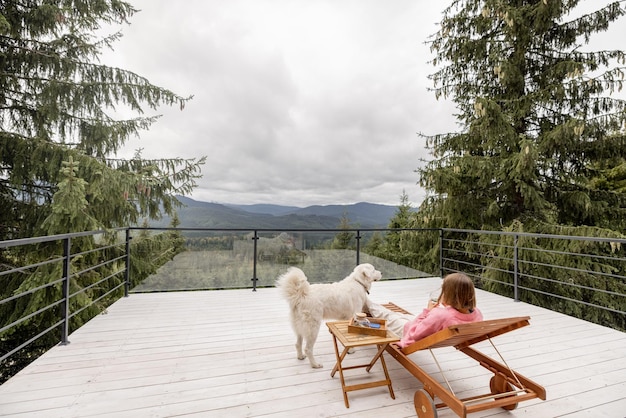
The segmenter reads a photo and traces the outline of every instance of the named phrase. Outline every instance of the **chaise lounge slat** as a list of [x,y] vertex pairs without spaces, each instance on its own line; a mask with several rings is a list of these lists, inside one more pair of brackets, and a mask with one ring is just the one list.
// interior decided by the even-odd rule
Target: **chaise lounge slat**
[[514,317],[508,318],[455,325],[424,338],[407,347],[402,351],[406,354],[410,354],[416,351],[428,348],[436,348],[452,346],[458,349],[460,349],[521,327],[529,325],[529,317]]
[[[391,355],[423,384],[423,389],[416,392],[414,399],[416,412],[419,417],[436,417],[436,409],[446,406],[462,417],[466,417],[468,413],[499,407],[509,410],[514,409],[519,402],[536,398],[546,400],[545,389],[540,385],[512,370],[505,365],[476,350],[470,346],[525,326],[529,325],[529,316],[498,319],[455,325],[424,338],[404,348],[400,348],[397,344],[390,344],[386,349]],[[456,397],[450,388],[446,388],[416,364],[409,356],[417,351],[451,346],[476,360],[481,366],[494,373],[489,383],[490,392],[470,398],[460,399]],[[396,312],[410,314],[410,312],[392,303],[383,304],[386,308]],[[435,405],[434,398],[438,398],[444,403]]]

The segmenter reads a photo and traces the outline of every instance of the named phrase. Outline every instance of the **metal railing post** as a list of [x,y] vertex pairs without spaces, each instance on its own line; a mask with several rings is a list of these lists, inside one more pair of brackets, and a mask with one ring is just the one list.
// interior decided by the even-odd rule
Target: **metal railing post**
[[514,267],[514,300],[515,302],[519,302],[519,296],[518,281],[519,277],[518,266],[518,234],[514,235],[514,253],[513,257]]
[[439,248],[439,257],[440,273],[440,277],[443,278],[444,276],[443,255],[444,232],[442,228],[439,231],[439,239],[440,243]]
[[126,229],[125,253],[126,251],[125,264],[125,277],[124,296],[127,297],[129,296],[130,282],[130,267],[131,263],[130,256],[130,242],[131,238],[130,233],[130,228]]
[[259,238],[258,235],[258,231],[254,229],[253,244],[253,278],[251,279],[253,283],[253,292],[256,292],[256,287],[258,279],[257,276],[257,242]]
[[360,263],[360,238],[361,240],[360,230],[357,230],[356,233],[356,265],[358,266]]
[[61,315],[63,321],[61,325],[61,345],[65,345],[69,344],[68,336],[69,332],[69,311],[70,279],[70,262],[71,238],[68,237],[63,240],[63,266],[62,297],[63,302],[61,305]]

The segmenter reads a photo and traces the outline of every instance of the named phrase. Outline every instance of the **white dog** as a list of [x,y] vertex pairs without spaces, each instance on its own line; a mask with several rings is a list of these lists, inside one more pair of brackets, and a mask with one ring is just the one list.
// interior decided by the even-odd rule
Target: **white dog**
[[[293,266],[276,280],[276,284],[289,304],[292,327],[297,337],[296,346],[298,360],[308,358],[312,368],[322,368],[322,364],[317,362],[314,357],[313,348],[316,341],[321,323],[323,319],[331,319],[346,320],[352,318],[356,312],[361,312],[366,301],[372,282],[380,280],[382,276],[381,272],[376,270],[371,264],[361,264],[354,268],[351,274],[341,281],[333,283],[310,284],[302,270]],[[302,347],[304,339],[306,346],[303,353]]]

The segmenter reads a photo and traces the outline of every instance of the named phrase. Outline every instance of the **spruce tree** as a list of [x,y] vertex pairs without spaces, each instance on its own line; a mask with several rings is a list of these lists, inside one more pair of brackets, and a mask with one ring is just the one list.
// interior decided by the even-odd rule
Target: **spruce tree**
[[[6,0],[0,6],[0,183],[0,239],[6,239],[84,230],[84,228],[111,228],[140,222],[142,217],[160,218],[162,209],[170,215],[178,203],[173,194],[187,194],[195,185],[203,159],[181,159],[143,160],[139,151],[132,159],[116,159],[116,154],[129,138],[148,128],[158,119],[157,115],[145,116],[144,112],[157,109],[161,105],[175,105],[183,109],[189,98],[153,85],[146,79],[129,71],[108,66],[98,61],[103,48],[111,47],[122,36],[118,33],[98,38],[95,33],[106,25],[127,22],[136,11],[129,3],[115,0],[92,1],[20,1]],[[72,164],[71,184],[84,189],[84,202],[55,201],[54,197],[66,177],[64,163]],[[71,218],[81,222],[56,224],[55,211],[73,211]],[[126,120],[112,116],[120,106],[138,115]]]
[[354,248],[355,236],[354,232],[349,231],[355,227],[351,224],[347,213],[345,211],[342,215],[338,228],[346,231],[337,233],[331,243],[330,248],[335,250],[340,249],[350,249]]
[[[494,230],[611,237],[623,237],[626,230],[626,102],[622,93],[626,56],[622,50],[591,50],[589,43],[597,32],[606,31],[626,13],[625,1],[614,1],[586,14],[578,12],[579,0],[454,0],[443,12],[440,28],[429,40],[436,68],[431,77],[436,97],[451,99],[457,108],[458,131],[423,137],[434,158],[418,169],[420,185],[429,191],[416,216],[416,226]],[[619,258],[623,251],[608,244],[586,243],[523,238],[525,249],[520,251],[521,299],[623,329],[623,316],[600,312],[591,303],[623,311],[624,286],[616,272],[621,271]],[[462,266],[447,266],[462,269],[481,279],[478,284],[491,290],[512,295],[513,236],[483,234],[455,240],[448,239],[450,251],[464,256]],[[576,254],[595,254],[597,258],[581,257]],[[556,270],[552,265],[566,266]],[[535,280],[536,276],[551,280]]]
[[[411,266],[412,264],[411,260],[416,257],[410,244],[411,237],[415,234],[407,231],[391,231],[386,234],[385,238],[384,253],[386,258],[402,265]],[[399,229],[410,228],[412,225],[411,215],[412,209],[407,193],[404,189],[400,198],[400,203],[393,217],[389,220],[388,229]]]
[[519,220],[529,229],[564,226],[575,227],[584,225],[624,232],[626,227],[626,195],[624,191],[626,147],[625,137],[626,111],[625,100],[610,95],[623,89],[626,55],[620,50],[585,51],[585,46],[595,33],[606,30],[626,12],[623,1],[613,2],[592,13],[568,19],[578,4],[579,0],[520,0],[505,2],[498,0],[455,0],[443,13],[440,29],[430,40],[437,68],[432,77],[435,96],[451,99],[457,106],[460,131],[425,137],[434,159],[418,170],[421,186],[432,192],[420,208],[427,225],[497,229]]
[[[129,138],[150,127],[159,117],[144,112],[154,112],[162,105],[184,107],[191,98],[151,84],[145,77],[98,62],[102,49],[110,47],[121,37],[120,33],[99,37],[95,35],[108,24],[127,23],[136,11],[129,3],[117,0],[80,1],[76,0],[3,0],[0,4],[0,209],[0,240],[131,226],[150,219],[159,219],[164,212],[175,217],[176,194],[188,194],[195,186],[204,158],[190,159],[177,158],[145,160],[139,151],[130,159],[117,158],[117,153]],[[0,299],[23,294],[0,307],[0,327],[22,318],[19,324],[0,333],[0,350],[5,353],[59,321],[58,310],[43,307],[54,305],[62,293],[59,279],[63,274],[61,261],[41,263],[42,260],[57,260],[62,252],[61,241],[17,247],[0,252],[2,270],[31,266],[3,276]],[[124,244],[115,245],[118,235],[108,234],[100,238],[84,237],[72,240],[72,254],[82,252],[82,256],[72,258],[70,292],[71,331],[92,317],[122,293]],[[135,284],[182,250],[182,237],[176,233],[134,238],[132,245],[131,281]],[[59,341],[56,329],[20,351],[18,360],[7,359],[0,368],[11,367],[11,374],[48,347]],[[128,119],[114,117],[118,108],[136,114]],[[2,373],[0,381],[9,377]]]

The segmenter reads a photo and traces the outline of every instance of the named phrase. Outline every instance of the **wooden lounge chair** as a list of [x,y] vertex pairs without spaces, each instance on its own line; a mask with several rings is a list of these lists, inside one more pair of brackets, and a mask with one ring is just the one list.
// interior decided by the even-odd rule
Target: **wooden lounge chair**
[[[417,415],[421,418],[437,418],[437,408],[448,407],[461,417],[465,417],[470,413],[498,407],[508,410],[514,410],[519,402],[535,398],[546,399],[545,388],[514,371],[508,366],[491,340],[492,337],[529,325],[529,317],[515,317],[455,325],[415,342],[409,346],[402,348],[395,344],[388,345],[386,350],[401,364],[423,384],[423,389],[418,390],[413,397]],[[490,392],[481,395],[460,399],[455,395],[438,362],[432,349],[452,346],[476,360],[483,367],[493,373],[489,384]],[[426,349],[430,350],[445,381],[447,388],[426,372],[408,356],[412,353]],[[502,364],[471,347],[471,345],[488,339],[500,357]],[[402,313],[410,313],[402,308],[392,303],[382,305],[391,310]],[[436,397],[443,402],[438,404],[433,403]]]

